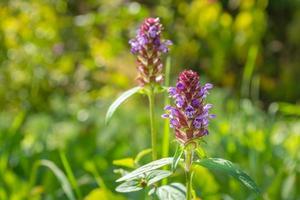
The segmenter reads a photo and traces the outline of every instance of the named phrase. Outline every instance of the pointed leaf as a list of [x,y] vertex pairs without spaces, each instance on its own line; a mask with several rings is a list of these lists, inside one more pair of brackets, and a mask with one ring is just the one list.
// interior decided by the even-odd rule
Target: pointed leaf
[[207,158],[206,153],[202,147],[198,146],[195,150],[196,153],[200,159]]
[[124,167],[133,168],[135,167],[135,163],[133,159],[134,158],[122,158],[124,159],[113,160],[113,165],[120,166]]
[[148,186],[153,184],[171,175],[172,173],[172,172],[165,170],[154,170],[152,171],[147,173],[146,180],[147,180],[147,184]]
[[52,171],[59,181],[60,181],[62,188],[69,200],[75,200],[75,197],[73,192],[71,188],[71,186],[67,178],[63,172],[51,161],[47,160],[40,160],[39,164],[48,168]]
[[145,149],[138,153],[134,161],[136,165],[137,164],[138,164],[141,159],[145,156],[151,153],[152,151],[152,149],[150,148],[146,149]]
[[145,174],[143,173],[149,172],[153,170],[157,169],[161,167],[172,163],[173,159],[173,158],[168,157],[170,158],[163,158],[159,160],[154,161],[147,164],[129,173],[117,180],[116,182],[119,182],[129,180],[140,177],[140,175]]
[[144,189],[141,186],[139,181],[137,180],[133,180],[131,181],[125,182],[119,185],[116,189],[117,192],[125,193],[137,191]]
[[180,146],[182,145],[178,145],[175,153],[173,157],[172,168],[173,173],[176,169],[182,155],[184,151],[184,149]]
[[247,187],[252,190],[256,192],[256,193],[260,193],[260,191],[258,187],[255,183],[246,173],[242,171],[238,168],[231,162],[227,160],[219,158],[206,158],[195,162],[195,164],[197,164],[212,170],[218,170],[227,173],[232,176],[238,180]]
[[173,183],[169,185],[165,185],[160,187],[156,190],[156,195],[158,196],[159,200],[185,200],[186,196],[186,190],[185,186],[184,186],[180,183]]
[[140,87],[135,87],[131,89],[126,91],[119,96],[111,105],[108,110],[106,114],[105,121],[106,126],[109,122],[112,116],[118,107],[127,99],[134,94],[140,90]]

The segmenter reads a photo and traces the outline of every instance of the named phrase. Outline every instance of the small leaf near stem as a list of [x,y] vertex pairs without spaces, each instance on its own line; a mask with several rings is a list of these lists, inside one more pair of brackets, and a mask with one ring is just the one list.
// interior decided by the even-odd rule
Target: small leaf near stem
[[173,162],[173,158],[169,157],[170,158],[163,158],[159,160],[156,160],[145,165],[133,171],[118,179],[116,182],[126,181],[131,180],[135,178],[140,176],[140,175],[154,170],[164,166],[167,165],[171,164]]
[[127,99],[134,94],[138,92],[141,88],[142,87],[135,87],[131,89],[126,91],[119,96],[110,106],[106,114],[105,120],[105,124],[108,125],[109,122],[114,113],[119,106]]
[[152,151],[151,147],[150,149],[145,149],[138,153],[134,160],[135,165],[139,166],[139,163],[142,158],[147,155],[151,153]]
[[33,172],[31,175],[29,185],[30,190],[34,185],[36,180],[37,173],[40,166],[43,166],[51,170],[56,177],[59,181],[61,185],[62,189],[66,195],[69,200],[74,200],[76,199],[74,193],[73,193],[71,185],[65,174],[64,174],[62,170],[57,167],[56,164],[49,160],[46,160],[42,159],[44,160],[39,160],[34,163]]
[[180,144],[178,144],[176,151],[173,157],[172,168],[173,173],[175,171],[180,160],[183,154],[184,150]]

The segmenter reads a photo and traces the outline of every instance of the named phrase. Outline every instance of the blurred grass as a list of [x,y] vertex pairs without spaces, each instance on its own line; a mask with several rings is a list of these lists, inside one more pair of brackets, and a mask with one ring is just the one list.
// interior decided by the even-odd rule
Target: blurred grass
[[[83,197],[89,200],[98,199],[142,199],[144,194],[119,195],[114,192],[118,175],[114,174],[113,160],[136,156],[141,150],[149,148],[150,142],[147,103],[146,97],[136,95],[119,108],[108,127],[103,125],[106,109],[119,93],[133,87],[136,74],[134,56],[130,55],[128,41],[134,35],[139,22],[149,16],[160,16],[165,28],[164,36],[173,40],[174,44],[171,50],[172,66],[170,83],[173,85],[178,72],[184,68],[191,68],[200,72],[202,82],[207,79],[218,87],[211,92],[209,101],[215,105],[213,111],[217,116],[210,126],[210,134],[204,147],[209,155],[215,157],[223,157],[237,163],[251,175],[261,188],[263,192],[261,199],[278,199],[291,200],[300,198],[299,185],[300,136],[299,103],[300,96],[299,71],[300,36],[299,32],[300,14],[300,5],[298,1],[289,0],[261,1],[250,0],[244,1],[217,1],[195,0],[190,2],[182,1],[113,1],[77,0],[71,1],[5,0],[0,3],[0,200],[34,199],[67,199],[55,176],[48,170],[43,168],[38,171],[34,188],[28,188],[34,162],[43,159],[51,160],[66,174],[73,187],[77,184]],[[217,173],[212,173],[199,167],[195,176],[196,193],[204,199],[253,199],[246,189],[230,178]],[[157,119],[160,143],[163,137],[164,123],[159,117],[163,112],[164,96],[160,95],[157,100]],[[170,156],[174,153],[176,144],[171,131]],[[258,48],[256,55],[249,59],[252,45]],[[60,152],[64,152],[69,167],[61,160]],[[245,89],[241,88],[244,73]],[[149,157],[145,157],[141,161],[146,162]]]

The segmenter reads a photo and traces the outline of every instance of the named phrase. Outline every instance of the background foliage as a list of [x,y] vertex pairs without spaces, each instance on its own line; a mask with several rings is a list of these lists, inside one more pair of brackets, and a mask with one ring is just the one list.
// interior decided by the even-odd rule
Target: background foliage
[[[159,16],[165,27],[164,36],[175,42],[171,50],[173,84],[177,73],[186,67],[199,71],[202,79],[211,81],[218,87],[211,92],[210,100],[215,106],[213,111],[218,117],[212,122],[206,148],[209,155],[216,157],[223,157],[237,163],[255,179],[263,192],[262,199],[300,199],[300,194],[296,187],[300,184],[300,148],[300,86],[299,82],[300,70],[300,2],[296,0],[223,0],[192,0],[188,1],[168,0],[123,1],[119,0],[72,0],[66,1],[44,0],[1,0],[0,5],[0,193],[0,199],[65,199],[66,197],[56,177],[47,168],[38,168],[36,181],[32,181],[34,176],[34,162],[44,158],[52,161],[64,172],[68,171],[61,156],[65,154],[76,179],[71,184],[73,189],[79,188],[82,198],[89,199],[141,199],[143,194],[138,193],[125,196],[114,192],[118,175],[113,174],[114,167],[111,161],[125,157],[133,157],[140,151],[149,147],[148,119],[146,99],[137,95],[118,111],[108,127],[104,127],[104,116],[109,104],[120,92],[135,85],[134,79],[136,74],[134,56],[130,55],[128,40],[134,36],[139,23],[147,16]],[[220,174],[214,174],[199,166],[194,183],[197,194],[204,199],[254,199],[251,195],[235,181]],[[162,114],[163,103],[158,103],[156,112]],[[163,126],[163,121],[157,118],[160,130]],[[171,152],[174,153],[175,145],[172,137]],[[162,95],[158,101],[162,102]]]

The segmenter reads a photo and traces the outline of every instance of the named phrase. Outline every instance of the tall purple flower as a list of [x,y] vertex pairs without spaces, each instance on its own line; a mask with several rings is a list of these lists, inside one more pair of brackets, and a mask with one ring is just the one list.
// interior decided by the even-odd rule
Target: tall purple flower
[[176,87],[170,87],[169,90],[170,97],[174,99],[175,103],[175,106],[165,106],[166,113],[162,117],[170,119],[170,126],[175,129],[176,138],[180,143],[186,144],[193,140],[200,138],[208,134],[208,130],[207,129],[210,119],[216,116],[208,113],[212,106],[211,104],[206,104],[204,101],[209,92],[210,89],[212,89],[213,85],[207,82],[204,86],[200,86],[199,77],[197,73],[191,70],[185,70],[180,74],[177,82]]
[[140,85],[142,86],[146,85],[150,83],[162,83],[163,79],[162,71],[163,67],[161,60],[161,54],[169,52],[169,47],[173,43],[169,40],[161,39],[161,32],[163,28],[160,22],[159,18],[147,18],[142,24],[138,30],[136,38],[130,40],[129,43],[131,46],[131,52],[137,56],[138,67],[137,67],[139,75],[138,75],[137,79]]

